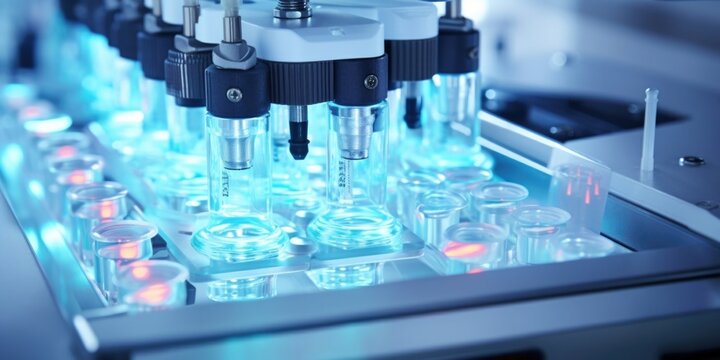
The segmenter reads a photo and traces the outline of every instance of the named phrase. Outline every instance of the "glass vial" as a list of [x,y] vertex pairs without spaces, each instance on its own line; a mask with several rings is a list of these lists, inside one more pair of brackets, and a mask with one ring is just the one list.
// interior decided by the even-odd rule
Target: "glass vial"
[[472,207],[471,219],[476,222],[492,224],[500,226],[509,231],[513,221],[512,214],[520,203],[528,197],[529,193],[527,189],[522,185],[508,182],[502,182],[498,183],[491,183],[483,185],[475,189],[471,193],[471,209]]
[[449,261],[445,270],[450,274],[467,273],[476,273],[502,266],[505,258],[504,249],[504,243],[508,235],[506,230],[496,225],[475,223],[459,223],[447,229],[444,233],[440,249]]
[[109,303],[114,304],[118,302],[118,292],[117,279],[119,271],[122,267],[138,260],[145,260],[150,258],[153,252],[151,239],[158,234],[158,228],[154,225],[143,221],[127,220],[119,220],[98,225],[92,230],[91,235],[94,244],[95,258],[95,279],[99,288],[106,297]]
[[548,197],[550,204],[568,211],[573,217],[568,225],[568,229],[575,231],[586,229],[595,232],[600,232],[608,193],[609,178],[587,166],[569,164],[559,166],[555,169],[550,188]]
[[127,201],[127,189],[121,184],[114,182],[101,182],[90,184],[80,185],[70,188],[67,193],[71,214],[71,246],[85,266],[92,268],[94,264],[94,255],[91,231],[99,224],[125,218],[128,212]]
[[228,280],[219,280],[208,283],[208,298],[213,301],[220,302],[259,300],[274,297],[277,293],[277,276],[273,275],[269,276],[264,276],[248,278],[243,278]]
[[175,262],[160,260],[140,260],[132,263],[122,268],[118,274],[117,281],[119,292],[119,300],[128,306],[130,312],[158,311],[186,305],[187,297],[186,282],[189,276],[188,270],[183,266]]
[[584,231],[565,233],[553,240],[550,252],[552,256],[552,260],[556,262],[568,261],[580,259],[602,257],[610,255],[619,251],[619,247],[612,241],[598,234],[585,230]]
[[308,276],[318,288],[325,290],[330,290],[347,289],[367,286],[371,286],[383,283],[384,279],[383,274],[384,263],[372,263],[368,264],[353,265],[325,268],[311,271],[307,273]]
[[287,241],[287,236],[272,220],[271,196],[272,180],[270,149],[270,135],[268,129],[268,115],[243,119],[229,119],[217,117],[207,114],[207,130],[209,155],[208,166],[210,205],[210,217],[208,225],[194,234],[192,244],[196,250],[217,261],[235,262],[259,260],[277,257]]
[[330,108],[328,147],[328,165],[327,210],[312,221],[307,229],[308,236],[317,243],[321,252],[326,247],[346,250],[373,247],[390,247],[393,251],[401,247],[402,226],[389,212],[386,207],[387,185],[387,124],[386,101],[374,105],[359,107],[349,107],[330,103]]
[[424,240],[428,245],[438,248],[442,240],[443,233],[450,227],[460,222],[461,212],[467,207],[468,203],[467,199],[463,195],[453,192],[445,190],[434,190],[422,194],[418,199],[415,220],[415,228],[414,232]]
[[102,158],[98,156],[85,154],[62,158],[53,158],[49,160],[49,181],[47,185],[50,195],[50,204],[52,212],[56,219],[63,220],[68,219],[69,213],[69,208],[66,195],[67,190],[73,186],[98,182],[102,181],[103,177],[102,171],[104,164]]
[[564,230],[571,216],[567,211],[558,208],[543,206],[522,206],[517,209],[514,214],[514,232],[516,237],[517,251],[516,259],[519,264],[538,264],[547,263],[552,261],[551,247],[555,237]]
[[179,106],[174,96],[166,95],[167,121],[167,125],[169,140],[169,149],[172,155],[182,158],[191,156],[192,160],[206,158],[207,147],[205,136],[205,118],[206,108],[202,106],[195,107]]
[[397,202],[396,211],[401,222],[405,226],[410,229],[414,229],[414,217],[416,212],[417,200],[419,196],[432,190],[439,189],[445,180],[444,176],[436,172],[420,170],[410,171],[398,180],[397,189]]

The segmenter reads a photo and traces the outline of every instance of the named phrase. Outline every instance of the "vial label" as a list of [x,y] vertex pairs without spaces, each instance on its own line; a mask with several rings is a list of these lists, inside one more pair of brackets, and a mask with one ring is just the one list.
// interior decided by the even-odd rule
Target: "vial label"
[[223,169],[222,174],[222,196],[225,197],[230,197],[230,177],[227,171]]
[[338,169],[337,186],[339,190],[340,195],[339,200],[341,204],[351,205],[353,203],[352,194],[352,172],[351,165],[348,160],[343,159],[338,161]]

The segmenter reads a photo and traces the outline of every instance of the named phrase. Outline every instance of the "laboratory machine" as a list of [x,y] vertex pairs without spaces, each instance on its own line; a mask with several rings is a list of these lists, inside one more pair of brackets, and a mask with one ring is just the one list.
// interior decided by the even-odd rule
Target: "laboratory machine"
[[[0,2],[0,218],[3,230],[0,315],[0,352],[9,358],[153,359],[257,358],[262,359],[428,358],[531,359],[714,359],[720,356],[720,150],[715,139],[720,98],[720,43],[709,34],[717,29],[720,2],[545,0],[45,0],[14,5]],[[697,25],[698,31],[663,26],[663,21]]]

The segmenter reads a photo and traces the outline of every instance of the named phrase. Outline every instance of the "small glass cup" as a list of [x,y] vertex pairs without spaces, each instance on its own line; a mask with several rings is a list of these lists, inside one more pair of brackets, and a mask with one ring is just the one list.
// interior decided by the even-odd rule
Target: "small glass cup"
[[128,212],[127,201],[127,189],[121,184],[114,182],[100,182],[75,186],[66,191],[71,213],[71,247],[79,256],[84,265],[91,268],[94,266],[94,259],[93,242],[90,235],[92,230],[99,224],[125,218]]
[[117,278],[120,268],[138,260],[145,260],[150,258],[153,252],[151,239],[159,233],[157,226],[143,221],[127,220],[119,220],[98,225],[92,231],[91,236],[94,242],[95,254],[95,275],[97,284],[110,303],[114,304],[118,302],[118,295]]
[[415,219],[415,226],[414,231],[419,236],[429,245],[435,247],[439,247],[444,231],[450,227],[460,222],[461,212],[467,207],[468,203],[467,199],[462,195],[456,192],[445,190],[433,190],[423,194],[418,198],[418,202]]
[[38,143],[38,148],[41,154],[44,159],[59,158],[66,158],[82,154],[87,153],[90,147],[90,140],[88,136],[79,132],[64,132],[52,134],[45,138],[41,139]]
[[566,211],[558,208],[543,206],[523,206],[516,209],[514,216],[514,231],[516,238],[517,248],[516,259],[519,264],[538,264],[552,262],[551,247],[554,238],[565,229],[566,225],[572,216]]
[[[445,178],[444,184],[444,188],[451,191],[456,192],[470,199],[472,191],[488,183],[493,177],[493,171],[477,167],[460,167],[458,168],[454,168],[443,171],[442,174]],[[472,212],[472,206],[467,206],[462,211],[461,216],[463,221],[471,220]]]
[[277,276],[273,275],[248,278],[242,278],[226,280],[218,280],[208,283],[207,294],[209,299],[217,302],[246,301],[264,299],[274,297],[277,293]]
[[610,173],[599,167],[595,168],[587,166],[572,164],[564,164],[555,168],[548,196],[550,205],[567,210],[572,216],[567,228],[571,231],[579,231],[584,228],[594,232],[600,232],[609,188]]
[[472,214],[471,219],[475,222],[482,223],[493,224],[503,227],[509,231],[512,223],[512,214],[519,203],[527,198],[529,194],[528,190],[522,185],[508,182],[493,183],[486,184],[472,190],[471,197]]
[[117,280],[121,302],[128,305],[130,312],[136,312],[160,310],[186,305],[187,292],[185,283],[189,275],[188,270],[183,266],[175,262],[162,260],[142,260],[131,263],[120,270]]
[[558,262],[589,258],[604,257],[612,254],[618,252],[619,248],[613,241],[595,233],[586,230],[577,232],[564,233],[555,238],[552,243],[551,252],[553,261]]
[[405,176],[398,180],[397,189],[398,193],[397,198],[397,214],[402,224],[407,228],[412,229],[414,225],[414,219],[417,201],[418,197],[422,194],[431,190],[439,189],[446,177],[436,172],[421,170],[415,171],[411,171]]
[[68,214],[69,208],[66,195],[67,190],[73,186],[98,182],[102,181],[103,177],[103,171],[104,162],[100,156],[84,154],[63,158],[53,158],[49,160],[49,179],[48,188],[52,196],[49,200],[52,208],[52,212],[56,219],[64,220],[68,218]]
[[502,266],[505,258],[505,242],[508,236],[507,231],[501,227],[492,224],[470,223],[459,223],[447,229],[444,233],[440,249],[449,261],[446,268],[447,274],[470,273],[476,273]]
[[383,263],[370,263],[363,264],[333,267],[324,268],[311,271],[307,273],[313,282],[319,289],[330,290],[346,289],[376,285],[383,283]]

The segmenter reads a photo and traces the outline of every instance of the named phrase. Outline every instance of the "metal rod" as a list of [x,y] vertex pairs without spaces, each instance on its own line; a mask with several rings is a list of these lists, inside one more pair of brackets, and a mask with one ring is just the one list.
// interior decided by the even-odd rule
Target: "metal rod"
[[457,18],[461,18],[462,16],[462,5],[461,0],[452,0],[448,2],[447,2],[445,6],[445,17],[456,19]]

